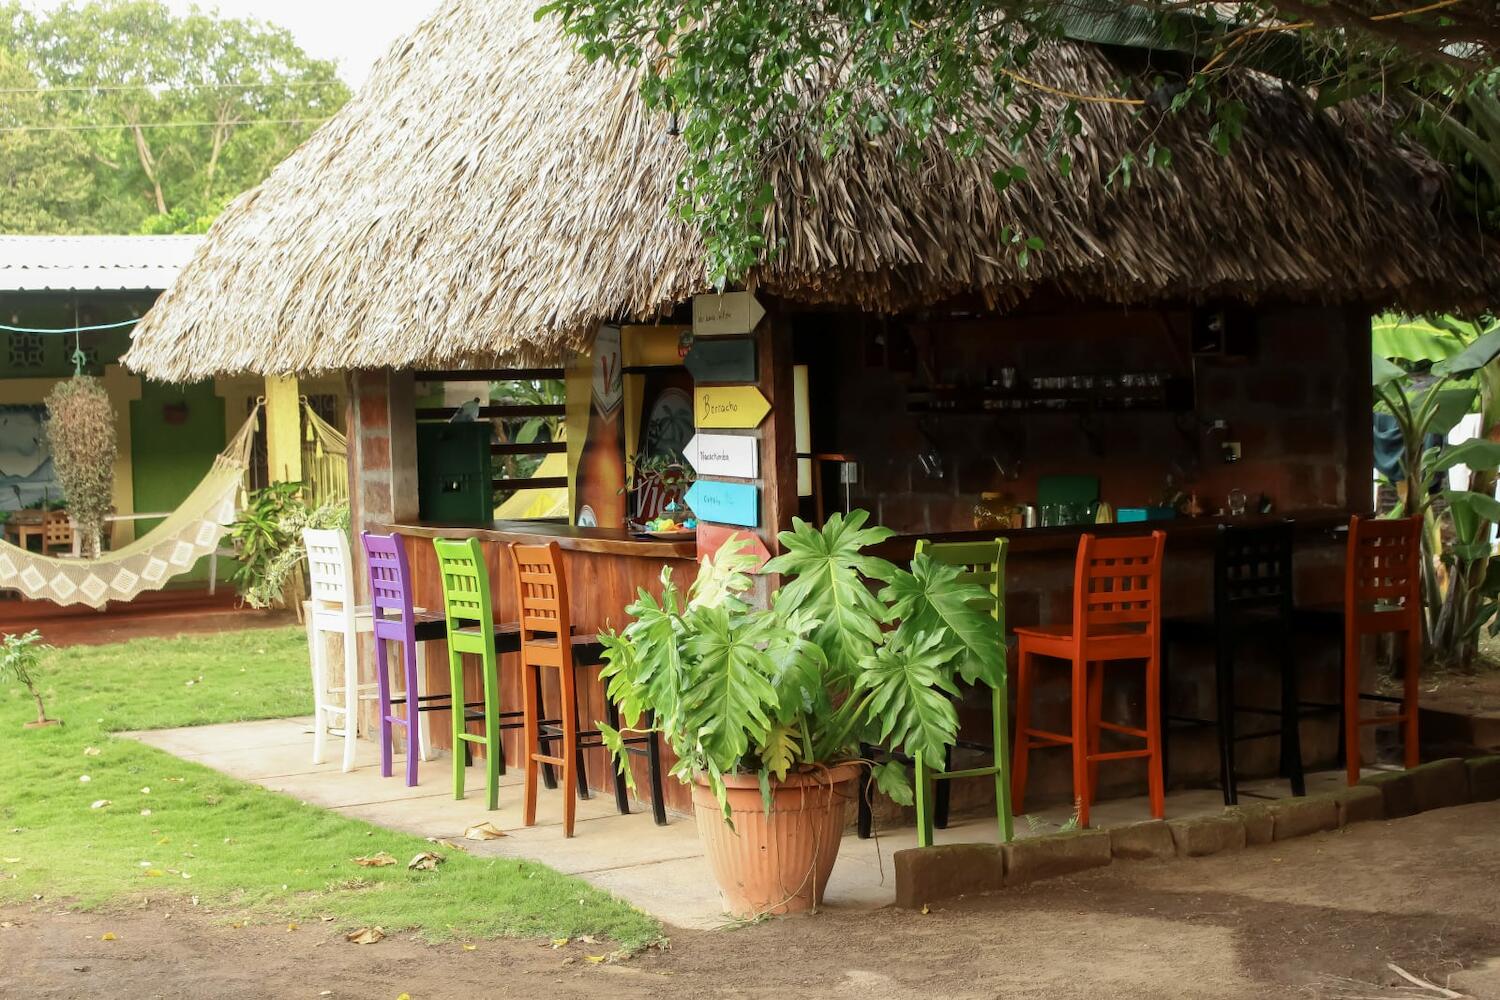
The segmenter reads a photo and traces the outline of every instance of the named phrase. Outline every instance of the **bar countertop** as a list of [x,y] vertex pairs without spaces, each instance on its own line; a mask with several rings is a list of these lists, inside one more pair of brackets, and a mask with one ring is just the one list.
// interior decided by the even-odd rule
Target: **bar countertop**
[[972,530],[959,532],[900,533],[871,548],[870,553],[897,562],[911,559],[918,540],[925,539],[935,542],[968,542],[1008,538],[1010,554],[1076,551],[1079,537],[1086,531],[1102,537],[1142,534],[1157,530],[1167,532],[1169,549],[1175,546],[1206,547],[1211,545],[1220,524],[1250,527],[1274,524],[1290,520],[1300,541],[1334,540],[1334,532],[1347,526],[1350,513],[1337,510],[1314,510],[1272,514],[1225,517],[1178,518],[1141,522],[1113,523],[1015,529]]
[[554,541],[564,550],[628,557],[696,559],[697,548],[695,536],[677,541],[635,535],[625,529],[583,528],[559,523],[520,521],[495,521],[487,528],[415,521],[407,523],[378,524],[374,530],[417,537],[461,539],[473,537],[483,541],[501,543],[544,544]]

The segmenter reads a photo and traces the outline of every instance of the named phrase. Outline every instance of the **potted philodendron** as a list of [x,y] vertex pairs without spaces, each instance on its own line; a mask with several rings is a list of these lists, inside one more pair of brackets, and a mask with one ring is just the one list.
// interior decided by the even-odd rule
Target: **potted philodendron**
[[37,630],[32,630],[24,634],[5,634],[0,640],[0,680],[12,679],[25,687],[33,699],[37,710],[37,720],[23,724],[25,729],[44,728],[62,724],[57,720],[51,719],[47,716],[40,689],[40,677],[39,670],[41,655],[52,648],[42,643],[42,634]]
[[[742,918],[816,907],[837,857],[847,804],[857,793],[860,743],[884,745],[940,768],[957,732],[956,681],[996,681],[1005,664],[992,617],[977,610],[988,595],[980,587],[959,583],[957,570],[917,555],[909,571],[861,551],[893,534],[884,527],[866,527],[867,513],[860,510],[833,516],[821,530],[794,518],[794,529],[779,535],[782,551],[763,571],[783,575],[783,584],[764,609],[744,600],[756,561],[736,539],[705,559],[685,595],[665,568],[659,598],[642,589],[622,632],[603,635],[609,696],[619,704],[627,728],[619,732],[605,728],[605,739],[627,779],[622,734],[658,731],[677,755],[671,774],[692,787],[699,832],[729,912]],[[913,801],[908,768],[888,760],[873,769],[878,787],[900,803]]]

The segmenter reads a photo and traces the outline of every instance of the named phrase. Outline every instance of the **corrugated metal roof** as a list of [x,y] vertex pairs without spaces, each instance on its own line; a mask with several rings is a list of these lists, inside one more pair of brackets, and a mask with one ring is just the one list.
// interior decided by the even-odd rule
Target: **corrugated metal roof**
[[164,290],[169,286],[203,241],[202,235],[173,236],[0,236],[0,291]]

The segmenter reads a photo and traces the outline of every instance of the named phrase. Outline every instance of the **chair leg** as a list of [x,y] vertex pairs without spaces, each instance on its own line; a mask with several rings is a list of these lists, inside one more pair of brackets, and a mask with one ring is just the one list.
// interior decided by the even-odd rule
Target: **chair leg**
[[322,661],[322,635],[316,627],[309,611],[309,619],[307,623],[309,654],[311,666],[314,698],[314,729],[313,764],[321,764],[325,761],[328,720],[324,706],[327,687],[325,673],[325,666]]
[[500,713],[501,709],[498,664],[497,660],[492,654],[481,656],[481,667],[483,674],[487,809],[492,811],[498,808],[498,784],[502,769],[503,752],[500,733]]
[[1420,765],[1419,717],[1420,712],[1421,629],[1419,619],[1406,634],[1406,646],[1404,660],[1404,690],[1401,710],[1404,716],[1403,730],[1404,742],[1404,766],[1409,769]]
[[1006,676],[1002,670],[997,686],[992,689],[993,750],[995,758],[994,788],[1001,843],[1010,843],[1014,835],[1010,789],[1010,774],[1009,709]]
[[351,630],[344,633],[343,646],[344,660],[345,712],[345,740],[342,769],[345,773],[352,771],[355,765],[359,726],[358,726],[359,714],[358,681],[359,671],[355,633]]
[[1293,656],[1293,642],[1289,628],[1283,628],[1280,642],[1281,692],[1282,696],[1280,741],[1281,745],[1282,773],[1289,779],[1292,795],[1298,797],[1305,796],[1306,790],[1300,739],[1300,700],[1299,680]]
[[418,647],[416,643],[408,643],[403,640],[401,646],[406,688],[405,717],[406,757],[406,782],[409,787],[418,785],[418,760],[426,758],[429,734],[423,731],[426,715],[420,711],[420,671],[418,667]]
[[1146,665],[1146,689],[1145,693],[1147,746],[1151,752],[1148,758],[1148,782],[1152,815],[1156,819],[1164,818],[1164,804],[1165,788],[1162,755],[1163,738],[1162,734],[1161,689],[1160,665],[1154,650]]
[[654,730],[655,721],[654,713],[648,712],[645,717],[647,726],[652,729],[647,747],[648,770],[652,796],[653,817],[657,826],[667,826],[667,820],[663,787],[662,766],[660,748],[660,736]]
[[[540,728],[540,721],[546,717],[542,680],[539,667],[533,665],[527,670],[534,675],[534,696],[528,703],[534,704],[538,726],[536,740],[527,742],[528,747],[545,753],[554,741],[549,739],[545,747],[541,741]],[[541,763],[541,776],[544,786],[549,790],[557,788],[555,769],[551,763]]]
[[[616,766],[612,768],[614,779],[614,790],[617,808],[618,812],[623,815],[630,813],[627,782],[625,777]],[[604,699],[607,724],[618,733],[621,724],[617,705],[606,695]],[[625,767],[631,767],[628,754],[621,760]]]
[[[381,748],[381,777],[391,777],[393,772],[393,748],[391,688],[388,672],[388,641],[374,634],[375,664],[377,680],[379,719],[379,736]],[[407,726],[408,758],[410,753],[411,729]],[[407,703],[409,709],[413,701],[408,691]],[[408,777],[408,784],[414,783]]]
[[1088,828],[1091,801],[1088,786],[1089,711],[1088,682],[1089,664],[1085,661],[1076,660],[1071,663],[1071,695],[1070,704],[1071,726],[1071,746],[1073,789],[1078,829]]
[[[576,750],[574,763],[578,797],[585,800],[591,799],[592,793],[588,781],[584,752],[581,748]],[[573,687],[572,710],[576,731],[577,721],[581,716],[577,701],[577,687],[576,682]]]
[[[949,810],[952,781],[942,780],[935,781],[933,800],[934,804],[933,827],[940,829],[946,829],[949,821]],[[944,752],[944,774],[952,769],[952,746],[947,746]]]
[[1087,726],[1086,751],[1087,757],[1085,790],[1090,806],[1097,801],[1099,762],[1096,758],[1102,749],[1102,708],[1105,661],[1086,662]]
[[1218,737],[1221,790],[1225,806],[1237,804],[1237,791],[1235,761],[1235,680],[1230,636],[1224,632],[1221,625],[1220,636],[1215,649],[1215,674],[1217,709],[1216,727]]
[[1027,776],[1029,748],[1030,680],[1032,655],[1023,640],[1018,650],[1017,665],[1017,715],[1011,778],[1012,795],[1011,800],[1013,815],[1025,814],[1025,788]]
[[523,736],[524,789],[523,796],[523,826],[534,826],[536,821],[538,763],[536,756],[542,749],[540,738],[540,723],[542,716],[539,669],[529,665],[523,665],[522,672]]
[[1344,725],[1346,772],[1348,784],[1352,787],[1358,783],[1361,769],[1360,726],[1361,711],[1359,697],[1360,663],[1359,638],[1353,627],[1352,617],[1346,623],[1344,666]]
[[1162,721],[1162,738],[1160,750],[1164,785],[1169,787],[1170,772],[1171,726],[1169,719],[1171,714],[1170,653],[1171,642],[1165,631],[1159,645],[1159,711]]
[[415,675],[416,685],[413,690],[419,695],[417,701],[408,705],[408,718],[415,722],[420,731],[420,761],[424,763],[432,760],[433,747],[431,733],[430,713],[420,712],[420,695],[424,693],[428,683],[426,643],[416,642],[415,647]]
[[859,754],[862,761],[859,780],[857,800],[857,836],[861,839],[869,839],[873,832],[873,820],[872,797],[874,790],[873,768],[869,762],[874,750],[869,744],[861,743],[859,747]]
[[571,838],[574,834],[577,797],[572,790],[574,782],[581,779],[581,772],[578,768],[579,752],[577,746],[577,706],[573,664],[566,658],[560,671],[562,739],[562,752],[558,755],[563,760],[561,782],[563,797],[563,817],[564,837]]
[[448,654],[450,671],[451,710],[450,710],[453,747],[452,763],[454,798],[460,800],[464,798],[466,765],[471,759],[469,744],[464,738],[466,731],[465,707],[466,700],[463,655],[450,646]]

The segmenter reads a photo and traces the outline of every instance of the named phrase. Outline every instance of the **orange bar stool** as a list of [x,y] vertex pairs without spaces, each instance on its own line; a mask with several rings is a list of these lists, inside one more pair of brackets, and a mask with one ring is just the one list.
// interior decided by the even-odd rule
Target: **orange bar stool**
[[[1365,726],[1400,725],[1404,731],[1404,767],[1411,768],[1420,763],[1419,720],[1419,683],[1422,654],[1421,549],[1422,518],[1367,520],[1356,515],[1351,518],[1348,541],[1344,607],[1344,739],[1348,784],[1358,783],[1361,769],[1360,731]],[[1360,692],[1361,640],[1365,635],[1396,634],[1404,637],[1403,695],[1395,696]],[[1397,713],[1364,717],[1361,712],[1361,701],[1399,704]]]
[[[1089,810],[1097,791],[1098,762],[1148,757],[1151,816],[1160,819],[1164,813],[1160,700],[1160,570],[1166,533],[1158,531],[1148,537],[1100,538],[1088,533],[1081,536],[1076,560],[1072,624],[1016,628],[1018,642],[1017,726],[1012,780],[1014,813],[1023,814],[1029,750],[1063,745],[1071,747],[1074,794],[1080,828],[1088,826]],[[1031,688],[1038,656],[1068,661],[1071,667],[1071,730],[1067,735],[1031,727],[1030,719]],[[1142,661],[1145,669],[1145,725],[1143,729],[1102,720],[1104,666],[1117,661]],[[1142,748],[1102,752],[1100,736],[1103,730],[1142,739]]]
[[[555,765],[562,770],[564,836],[573,837],[576,807],[575,784],[582,795],[587,790],[580,771],[576,773],[583,749],[605,746],[599,729],[579,729],[576,672],[603,664],[603,647],[596,635],[573,635],[567,581],[556,541],[544,545],[509,544],[519,604],[520,654],[524,692],[524,826],[536,825],[538,765]],[[653,733],[623,739],[627,752],[647,756],[655,823],[666,825],[659,741]],[[556,718],[542,718],[546,714],[540,676],[546,668],[558,672],[561,703]],[[630,812],[626,780],[617,770],[613,781],[617,808],[622,815]],[[620,730],[618,706],[605,695],[604,706],[609,727]]]

